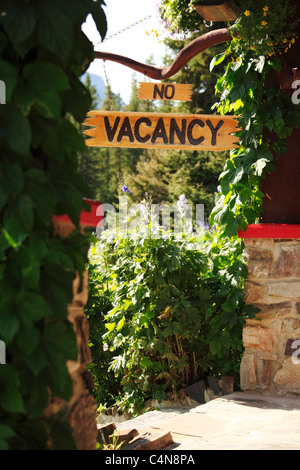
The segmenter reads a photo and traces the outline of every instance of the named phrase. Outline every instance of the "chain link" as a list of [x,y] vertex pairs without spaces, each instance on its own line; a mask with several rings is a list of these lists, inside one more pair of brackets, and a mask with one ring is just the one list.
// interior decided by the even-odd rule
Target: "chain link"
[[104,39],[104,40],[94,44],[94,46],[96,46],[105,42],[126,31],[139,24],[151,18],[152,15],[149,15],[144,18],[139,20],[132,24],[116,32]]
[[[94,46],[96,46],[105,42],[128,30],[137,25],[151,18],[152,15],[149,15],[141,19],[130,25],[120,30],[106,38],[102,41],[94,44]],[[110,110],[113,111],[113,102],[110,84],[108,78],[105,62],[105,60],[103,60],[103,66],[106,83],[107,88],[108,92],[108,97],[110,106]]]
[[103,60],[103,66],[104,72],[106,83],[107,88],[108,92],[108,97],[110,106],[110,110],[113,111],[113,102],[111,90],[110,84],[109,82],[107,73],[106,68],[105,60]]

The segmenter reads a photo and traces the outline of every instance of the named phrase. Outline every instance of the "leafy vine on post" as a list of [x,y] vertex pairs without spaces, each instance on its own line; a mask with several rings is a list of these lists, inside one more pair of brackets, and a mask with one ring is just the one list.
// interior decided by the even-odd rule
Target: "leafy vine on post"
[[[68,317],[68,304],[73,300],[73,283],[76,273],[82,275],[86,264],[89,239],[80,229],[80,214],[83,207],[83,197],[89,197],[89,193],[78,173],[78,152],[87,151],[83,137],[72,122],[82,123],[89,108],[91,97],[79,79],[94,58],[93,44],[86,38],[80,27],[91,13],[103,38],[106,31],[106,20],[101,1],[87,0],[48,0],[38,1],[2,0],[0,7],[0,76],[6,85],[6,103],[0,107],[1,136],[0,193],[1,226],[0,231],[0,340],[6,344],[6,365],[0,365],[0,449],[42,450],[55,449],[74,449],[77,445],[69,418],[69,405],[74,390],[67,364],[78,359],[78,347],[73,325]],[[67,213],[76,228],[69,237],[61,237],[54,233],[53,216]],[[43,414],[53,396],[67,407],[57,408],[50,417]]]

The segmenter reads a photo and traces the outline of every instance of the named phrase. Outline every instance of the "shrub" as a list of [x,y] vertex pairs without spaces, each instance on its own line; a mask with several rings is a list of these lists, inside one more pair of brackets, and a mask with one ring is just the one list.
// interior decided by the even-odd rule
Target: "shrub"
[[[160,227],[155,237],[151,237],[147,223],[128,233],[118,231],[112,236],[111,232],[103,232],[100,240],[96,240],[90,251],[90,283],[92,296],[86,310],[92,328],[90,333],[93,363],[90,367],[96,381],[103,386],[96,393],[96,399],[111,403],[112,396],[121,409],[133,412],[141,408],[146,398],[165,399],[167,393],[176,391],[210,374],[230,373],[238,378],[240,361],[242,353],[242,331],[244,306],[243,295],[243,280],[246,272],[241,240],[219,238],[217,229],[202,229],[192,233],[183,233],[181,239],[177,239],[172,231],[164,232]],[[201,242],[195,250],[195,242],[200,237]]]

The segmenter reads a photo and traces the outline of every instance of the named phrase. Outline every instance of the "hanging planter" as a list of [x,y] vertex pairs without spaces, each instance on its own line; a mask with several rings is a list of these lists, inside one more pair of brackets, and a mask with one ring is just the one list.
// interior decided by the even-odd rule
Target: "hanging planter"
[[220,21],[235,21],[240,13],[234,3],[230,0],[205,0],[205,1],[195,5],[196,11],[207,21],[219,22]]

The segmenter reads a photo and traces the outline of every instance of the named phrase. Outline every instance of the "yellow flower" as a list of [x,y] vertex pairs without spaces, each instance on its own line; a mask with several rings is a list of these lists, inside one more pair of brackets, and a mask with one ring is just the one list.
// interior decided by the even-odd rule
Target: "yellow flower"
[[264,11],[263,16],[267,16],[267,12],[265,12]]
[[263,9],[264,12],[266,12],[270,9],[269,8],[268,6],[264,6]]
[[261,24],[262,26],[266,26],[267,24],[267,22],[266,21],[262,21]]
[[247,9],[244,13],[245,16],[249,16],[250,15],[250,11],[248,10]]

